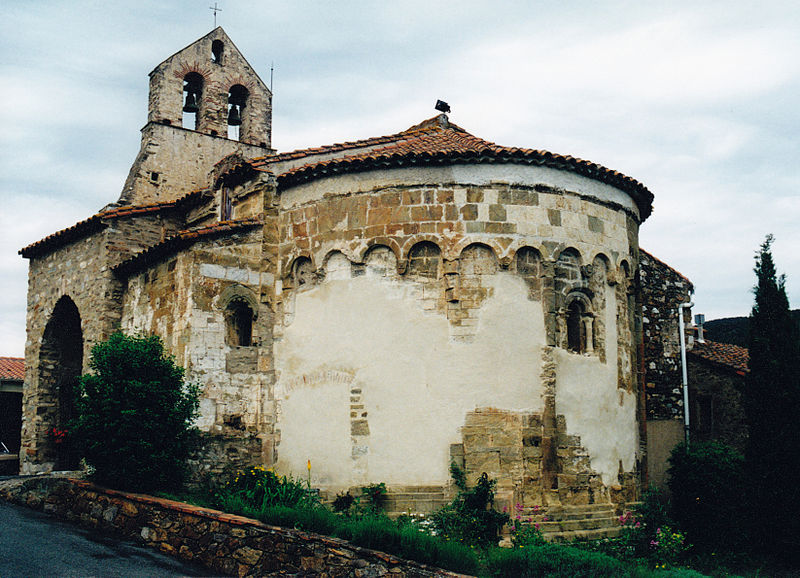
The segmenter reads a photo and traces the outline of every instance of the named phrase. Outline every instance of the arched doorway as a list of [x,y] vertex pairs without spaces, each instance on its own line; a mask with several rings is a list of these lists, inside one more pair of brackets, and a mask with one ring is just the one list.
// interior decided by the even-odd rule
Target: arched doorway
[[74,302],[66,295],[59,299],[47,324],[43,335],[39,363],[39,380],[41,399],[37,412],[42,418],[40,434],[45,436],[43,443],[45,461],[54,461],[54,469],[59,470],[77,469],[80,461],[70,443],[68,434],[63,434],[68,428],[68,423],[74,416],[73,396],[77,380],[82,371],[83,343],[80,314]]

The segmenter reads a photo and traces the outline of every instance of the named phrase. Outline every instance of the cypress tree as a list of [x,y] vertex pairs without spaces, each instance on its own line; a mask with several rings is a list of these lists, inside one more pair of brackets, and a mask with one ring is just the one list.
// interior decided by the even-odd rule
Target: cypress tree
[[800,457],[800,333],[791,316],[785,289],[785,275],[778,276],[771,252],[773,237],[768,235],[756,255],[756,272],[755,301],[750,318],[749,370],[744,393],[744,400],[749,429],[749,443],[746,456],[748,473],[752,483],[750,500],[744,496],[754,507],[747,521],[743,520],[753,530],[751,543],[763,552],[798,558],[800,547]]

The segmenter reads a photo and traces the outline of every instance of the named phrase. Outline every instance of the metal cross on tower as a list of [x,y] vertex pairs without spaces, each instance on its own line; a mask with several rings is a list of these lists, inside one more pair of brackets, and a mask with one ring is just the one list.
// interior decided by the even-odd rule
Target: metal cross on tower
[[222,11],[222,9],[217,7],[217,3],[216,1],[213,7],[209,7],[209,9],[213,11],[214,15],[214,28],[216,28],[217,24],[217,12]]

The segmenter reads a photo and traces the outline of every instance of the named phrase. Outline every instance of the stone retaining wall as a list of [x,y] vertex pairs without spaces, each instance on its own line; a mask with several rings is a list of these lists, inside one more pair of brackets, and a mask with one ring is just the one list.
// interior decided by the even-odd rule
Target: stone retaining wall
[[130,538],[167,553],[229,575],[240,576],[289,575],[339,577],[375,577],[380,576],[405,577],[462,576],[457,574],[407,561],[383,553],[354,546],[345,541],[305,532],[266,525],[255,520],[163,499],[101,488],[86,481],[48,476],[41,476],[0,482],[0,498],[47,512],[61,518]]

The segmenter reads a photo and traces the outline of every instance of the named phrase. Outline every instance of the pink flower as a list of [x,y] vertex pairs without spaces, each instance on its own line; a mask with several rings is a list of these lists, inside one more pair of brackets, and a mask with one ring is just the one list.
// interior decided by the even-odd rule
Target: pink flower
[[534,526],[536,530],[539,530],[540,529],[540,525],[539,523],[535,523]]
[[639,528],[641,526],[640,522],[637,521],[635,525],[635,528]]

